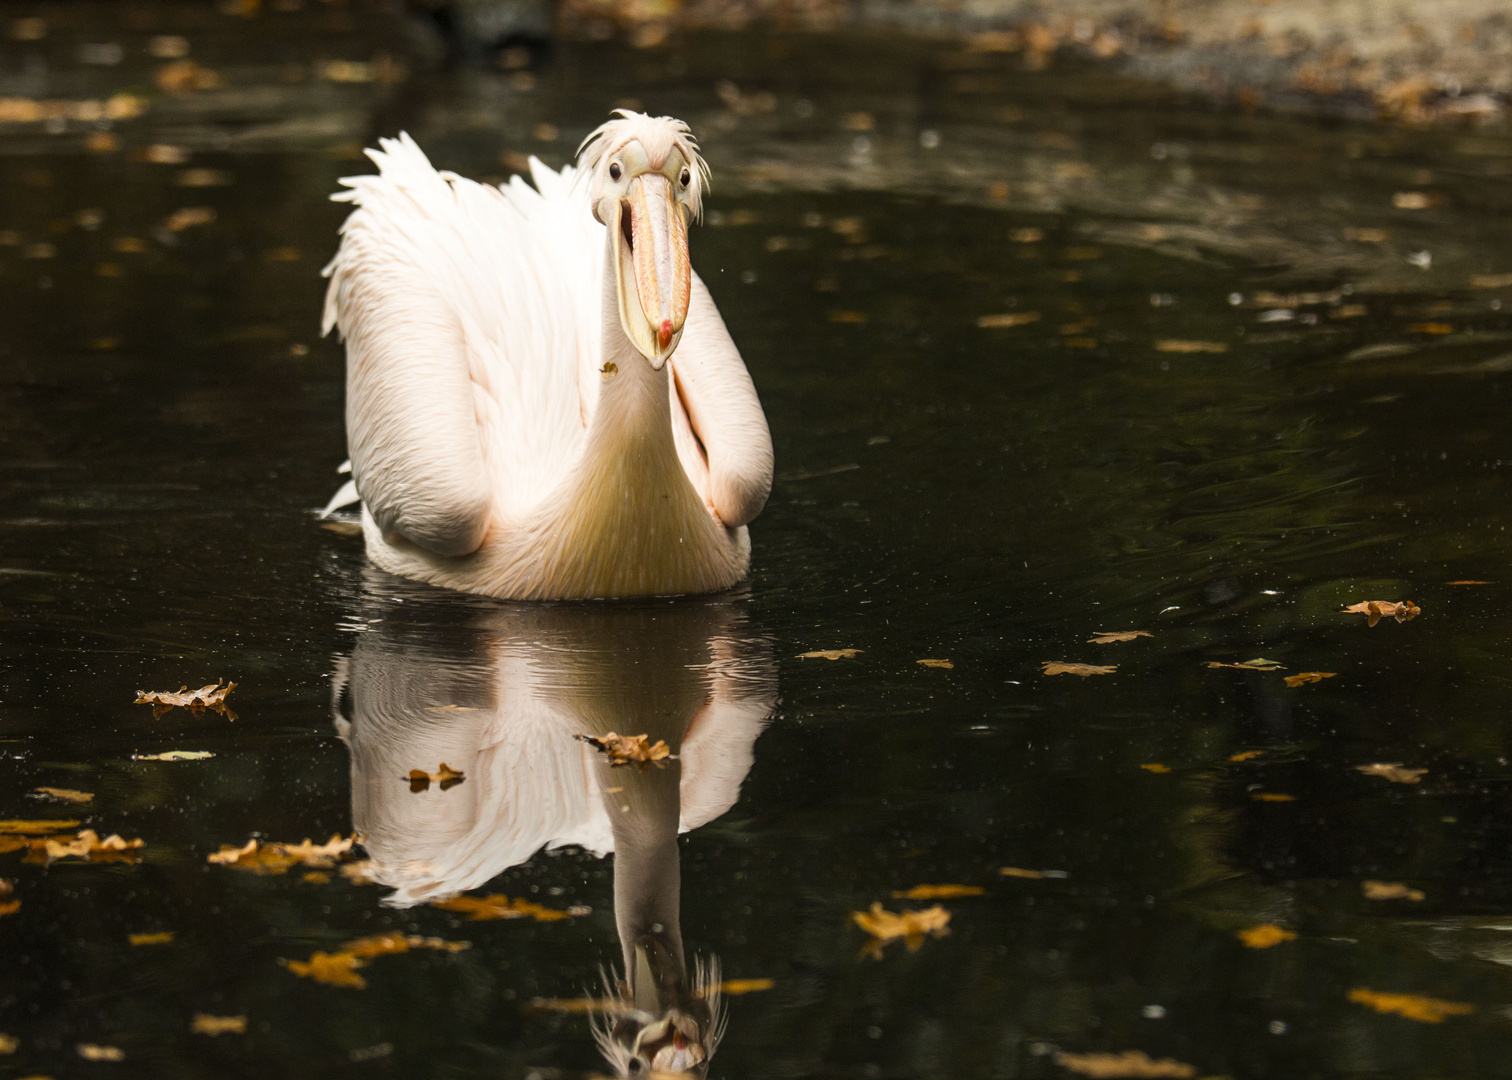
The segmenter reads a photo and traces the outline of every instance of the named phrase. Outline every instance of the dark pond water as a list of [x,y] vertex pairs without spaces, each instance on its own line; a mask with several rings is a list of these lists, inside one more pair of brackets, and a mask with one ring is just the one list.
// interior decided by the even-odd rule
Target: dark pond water
[[[1092,71],[1025,72],[1015,58],[892,39],[710,36],[652,52],[570,45],[534,74],[428,70],[401,28],[324,9],[238,20],[206,8],[60,8],[45,40],[5,43],[3,93],[33,100],[102,100],[124,88],[152,101],[145,116],[104,125],[20,120],[0,132],[0,818],[62,818],[145,842],[133,861],[0,859],[20,909],[0,919],[1,1076],[564,1077],[606,1070],[585,1016],[550,1003],[603,995],[600,972],[648,956],[661,1002],[706,1025],[696,958],[771,987],[731,997],[711,1076],[943,1077],[1087,1076],[1085,1054],[1142,1051],[1176,1077],[1512,1077],[1512,841],[1506,394],[1511,376],[1510,141],[1502,130],[1419,131],[1225,113]],[[617,100],[685,115],[705,138],[717,187],[692,249],[760,388],[777,446],[779,479],[756,524],[751,581],[732,596],[635,604],[507,606],[415,587],[366,568],[359,542],[315,522],[343,456],[341,347],[316,337],[322,282],[343,208],[325,202],[362,142],[407,127],[445,168],[503,177],[502,153],[540,152],[556,165]],[[386,885],[357,884],[332,867],[259,874],[206,861],[223,846],[356,832]],[[946,900],[950,933],[869,956],[852,911],[929,907],[893,894],[921,884],[979,886],[982,894]],[[359,990],[299,977],[282,963],[388,932],[471,944],[370,958]],[[152,90],[151,36],[182,34],[223,85],[178,97]],[[612,730],[666,739],[680,759],[665,769],[611,771],[574,736]],[[481,921],[419,902],[462,889],[526,899],[572,917]],[[134,705],[135,692],[233,679],[236,718]],[[1338,613],[1362,600],[1415,601],[1422,614],[1406,623]],[[403,775],[445,761],[464,783],[412,793]],[[247,1018],[244,1034],[192,1033],[198,1013]],[[1108,675],[1044,675],[1046,660],[1116,666]],[[80,64],[79,46],[114,42],[120,65]],[[1248,948],[1239,933],[1271,924],[1296,937]],[[83,806],[37,799],[40,786],[93,792]],[[139,760],[171,750],[210,751],[203,761]],[[80,1044],[119,1050],[116,1063],[85,1060]],[[1263,656],[1284,670],[1216,669]],[[1094,645],[1095,631],[1150,635]]]

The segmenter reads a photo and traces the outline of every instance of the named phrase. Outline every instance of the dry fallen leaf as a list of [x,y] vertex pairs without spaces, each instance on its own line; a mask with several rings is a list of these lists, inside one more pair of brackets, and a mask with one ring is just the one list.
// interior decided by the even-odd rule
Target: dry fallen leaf
[[443,900],[432,902],[430,906],[466,915],[472,921],[482,921],[500,919],[532,918],[540,922],[551,922],[571,918],[575,911],[552,909],[521,898],[511,900],[502,894],[493,894],[485,897],[457,896]]
[[48,819],[13,819],[11,820],[0,820],[0,834],[44,834],[60,830],[76,828],[82,822],[78,820]]
[[1265,949],[1296,939],[1297,933],[1275,924],[1265,923],[1239,931],[1237,935],[1245,947],[1255,949]]
[[442,761],[437,771],[433,774],[420,769],[412,769],[404,779],[408,780],[411,792],[416,793],[427,790],[434,780],[441,791],[445,791],[465,781],[465,774],[450,767]]
[[817,650],[799,654],[799,658],[820,658],[828,660],[837,660],[851,658],[862,653],[864,650],[852,648],[829,650]]
[[1417,616],[1421,609],[1412,601],[1395,602],[1379,601],[1366,601],[1343,608],[1341,613],[1360,613],[1368,615],[1368,626],[1373,627],[1383,618],[1394,618],[1399,624]]
[[947,659],[918,659],[916,664],[932,668],[945,669],[953,669],[954,663]]
[[1473,1005],[1415,995],[1379,992],[1365,988],[1355,988],[1349,992],[1348,999],[1384,1014],[1394,1014],[1423,1023],[1439,1023],[1451,1016],[1468,1015],[1476,1011]]
[[1169,766],[1159,763],[1146,763],[1138,766],[1143,770],[1156,774],[1167,774],[1172,771]]
[[139,691],[135,704],[152,704],[154,718],[176,707],[184,707],[197,714],[207,709],[223,714],[230,720],[236,720],[238,716],[225,705],[225,698],[237,685],[234,681],[221,688],[219,681],[191,692],[183,685],[178,692],[157,692]]
[[326,984],[361,989],[366,987],[366,981],[356,970],[367,965],[368,960],[381,956],[407,952],[413,949],[430,949],[448,952],[462,951],[472,947],[468,942],[392,932],[354,940],[332,952],[317,951],[306,961],[280,960],[281,964],[298,976],[307,977]]
[[207,856],[207,861],[212,864],[228,866],[262,876],[282,874],[296,864],[316,869],[329,869],[335,866],[338,860],[348,853],[357,839],[355,834],[344,839],[338,834],[334,834],[326,844],[316,846],[307,838],[298,844],[275,842],[261,842],[253,838],[240,848],[230,845],[222,845],[220,850]]
[[0,851],[15,850],[24,847],[29,851],[23,861],[49,864],[60,859],[74,857],[98,861],[136,861],[135,851],[145,845],[141,838],[128,841],[114,834],[101,838],[93,829],[81,830],[72,840],[65,841],[51,836],[26,839],[17,838],[0,844]]
[[173,943],[176,932],[170,931],[129,934],[128,941],[131,946],[146,946]]
[[904,891],[894,891],[891,896],[896,899],[918,900],[947,899],[984,895],[983,887],[952,884],[928,885],[921,884]]
[[1151,1059],[1142,1051],[1131,1050],[1120,1053],[1088,1053],[1084,1054],[1056,1053],[1055,1062],[1070,1071],[1099,1080],[1117,1080],[1121,1078],[1173,1078],[1183,1080],[1196,1076],[1195,1067],[1168,1058]]
[[1231,762],[1243,762],[1263,755],[1267,751],[1261,750],[1250,750],[1234,753],[1227,759]]
[[593,746],[607,756],[609,765],[616,767],[634,763],[644,770],[647,764],[655,763],[660,767],[663,760],[673,758],[664,740],[648,745],[648,735],[622,736],[612,731],[600,737],[581,735],[575,737]]
[[197,1012],[192,1020],[190,1028],[192,1033],[216,1036],[227,1033],[246,1034],[247,1016],[219,1016]]
[[1335,677],[1336,673],[1328,672],[1305,672],[1283,677],[1283,680],[1288,687],[1298,687],[1305,684],[1317,682],[1327,678]]
[[195,751],[175,750],[156,754],[139,755],[133,754],[131,760],[144,761],[178,761],[205,760],[215,756],[213,752],[203,751]]
[[1040,871],[1015,867],[1003,867],[999,869],[999,874],[1005,876],[1024,879],[1037,880],[1044,878],[1044,873]]
[[1356,770],[1366,775],[1382,777],[1392,782],[1407,784],[1418,784],[1422,776],[1430,770],[1404,768],[1401,762],[1395,763],[1378,763],[1356,766]]
[[1141,637],[1153,637],[1152,633],[1145,631],[1140,630],[1134,631],[1106,632],[1102,631],[1096,632],[1094,638],[1088,639],[1089,643],[1101,644],[1120,643],[1134,640]]
[[70,803],[86,803],[94,799],[94,794],[73,789],[49,787],[44,787],[35,788],[36,793],[51,800]]
[[120,1048],[112,1046],[86,1043],[76,1044],[76,1051],[79,1056],[89,1061],[97,1061],[118,1062],[125,1059],[125,1053]]
[[751,978],[749,979],[735,979],[725,980],[717,985],[721,994],[727,996],[739,996],[749,993],[766,991],[772,989],[775,984],[771,978]]
[[1251,795],[1252,800],[1257,801],[1278,803],[1295,801],[1296,797],[1294,795],[1279,793],[1270,793],[1260,792]]
[[885,910],[880,902],[874,902],[868,912],[851,912],[852,920],[873,939],[862,952],[879,959],[884,946],[894,940],[902,939],[909,950],[914,951],[919,948],[926,934],[941,936],[946,933],[951,916],[944,907],[935,905],[927,909],[893,913]]
[[1085,677],[1093,675],[1111,674],[1117,670],[1117,665],[1097,665],[1052,661],[1043,661],[1042,666],[1042,675],[1070,674]]
[[1361,882],[1362,893],[1366,899],[1374,901],[1405,900],[1417,902],[1425,899],[1425,894],[1421,891],[1410,887],[1403,883],[1374,880],[1366,880]]
[[1189,354],[1194,353],[1226,353],[1229,347],[1226,343],[1189,340],[1167,340],[1155,341],[1155,349],[1160,352]]
[[1206,666],[1210,669],[1227,668],[1242,670],[1261,671],[1271,671],[1280,669],[1285,666],[1275,661],[1264,658],[1256,658],[1251,660],[1240,663],[1208,662]]
[[1037,322],[1041,317],[1039,312],[1017,312],[1011,313],[985,315],[977,318],[977,327],[982,328],[1010,328]]

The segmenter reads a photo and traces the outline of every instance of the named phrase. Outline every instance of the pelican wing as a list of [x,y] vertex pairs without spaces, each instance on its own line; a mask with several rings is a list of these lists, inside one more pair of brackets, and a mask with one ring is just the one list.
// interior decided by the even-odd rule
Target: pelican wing
[[[675,388],[699,446],[690,446],[685,432],[679,430],[679,452],[694,482],[721,520],[730,527],[745,525],[759,514],[770,494],[774,461],[770,431],[747,369],[703,280],[695,273],[683,335],[671,362],[675,378]],[[674,409],[674,421],[681,411]]]
[[332,197],[357,205],[343,226],[341,247],[331,266],[323,329],[340,328],[348,350],[347,427],[354,482],[367,510],[381,529],[442,555],[462,555],[478,548],[494,518],[515,519],[548,492],[578,456],[588,409],[578,386],[597,365],[599,289],[582,287],[601,278],[601,237],[569,168],[558,174],[533,161],[536,190],[517,177],[505,188],[493,188],[436,169],[406,134],[369,153],[379,174],[342,179],[351,190]]

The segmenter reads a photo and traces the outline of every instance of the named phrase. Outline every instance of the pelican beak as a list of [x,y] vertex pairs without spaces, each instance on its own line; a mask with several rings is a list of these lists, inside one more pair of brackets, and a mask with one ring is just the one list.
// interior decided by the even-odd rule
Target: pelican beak
[[628,338],[658,371],[677,347],[688,311],[691,283],[686,211],[675,199],[671,182],[659,173],[647,172],[633,178],[619,207],[618,220],[612,228],[617,291],[621,324]]

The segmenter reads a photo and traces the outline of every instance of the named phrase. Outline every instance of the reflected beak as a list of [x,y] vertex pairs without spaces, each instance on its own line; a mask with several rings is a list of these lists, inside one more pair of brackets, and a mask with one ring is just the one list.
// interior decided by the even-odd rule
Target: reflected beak
[[658,371],[676,348],[688,312],[691,284],[691,269],[685,212],[674,197],[671,183],[662,174],[647,172],[631,180],[626,197],[620,204],[617,222],[611,227],[621,327],[635,346]]

